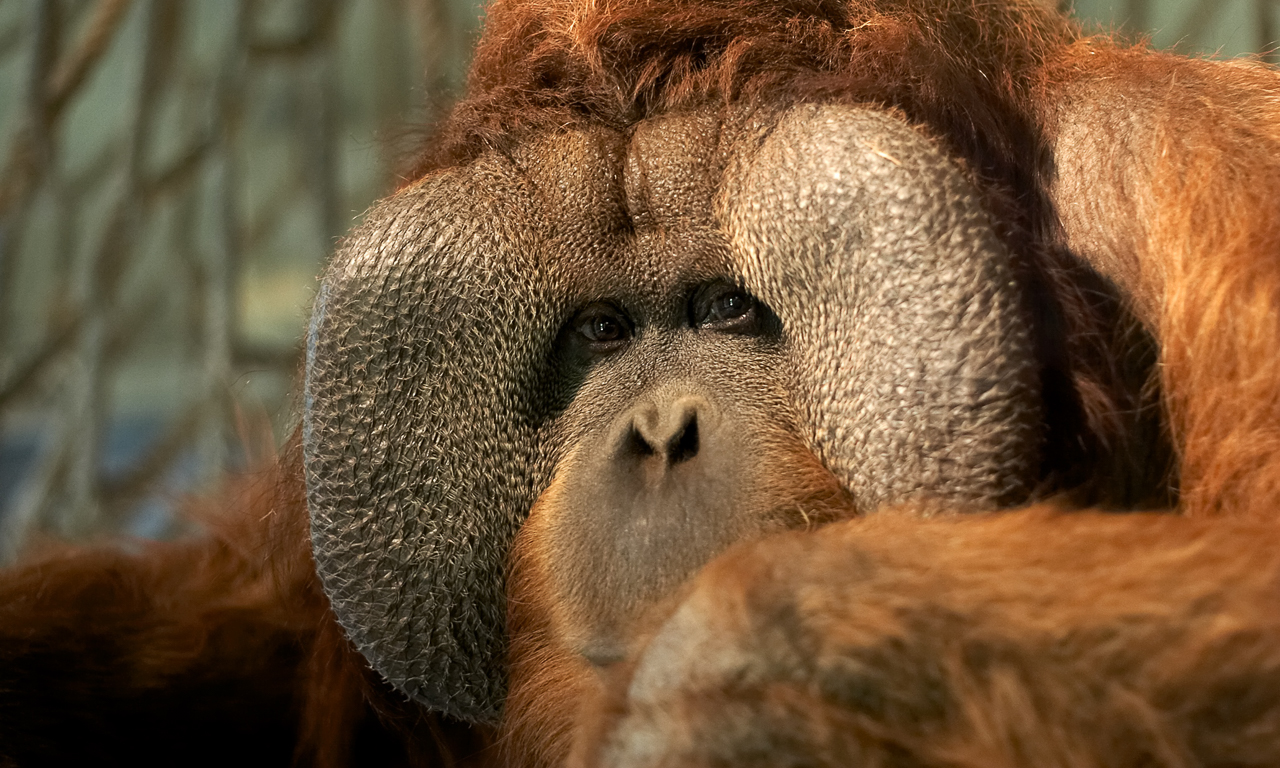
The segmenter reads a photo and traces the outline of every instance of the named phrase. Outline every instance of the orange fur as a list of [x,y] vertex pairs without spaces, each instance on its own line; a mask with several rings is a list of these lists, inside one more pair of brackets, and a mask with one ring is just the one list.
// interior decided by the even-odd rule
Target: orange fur
[[386,765],[465,764],[486,745],[486,732],[419,711],[378,679],[348,643],[330,613],[312,565],[297,438],[280,462],[234,488],[223,498],[224,508],[198,512],[207,534],[176,542],[131,542],[89,547],[53,546],[0,574],[0,766],[82,763],[101,765],[223,764],[341,766],[373,760]]
[[1065,242],[1121,287],[1160,342],[1161,382],[1181,460],[1181,510],[1190,515],[1277,518],[1280,487],[1280,283],[1280,74],[1265,67],[1191,60],[1088,41],[1066,50],[1046,73],[1045,102],[1051,132],[1056,134],[1057,179],[1051,188],[1060,213]]
[[596,765],[620,720],[647,733],[670,765],[749,763],[760,745],[770,745],[764,764],[899,765],[950,767],[1271,765],[1280,753],[1280,533],[1273,523],[1188,519],[1164,515],[1098,515],[1034,510],[989,516],[921,521],[912,514],[889,513],[830,526],[815,533],[785,534],[736,548],[701,571],[666,633],[683,648],[680,659],[661,663],[659,690],[637,701],[627,695],[637,670],[625,670],[605,701],[594,704],[571,766]]

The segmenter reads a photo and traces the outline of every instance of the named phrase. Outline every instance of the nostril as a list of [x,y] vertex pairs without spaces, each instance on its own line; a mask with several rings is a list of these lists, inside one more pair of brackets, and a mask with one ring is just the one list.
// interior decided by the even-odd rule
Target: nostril
[[697,455],[699,448],[699,433],[697,415],[696,411],[690,411],[683,426],[678,433],[668,445],[667,453],[669,463],[674,465],[693,458]]
[[657,451],[654,445],[647,439],[641,426],[633,421],[627,432],[624,453],[644,458],[654,455]]

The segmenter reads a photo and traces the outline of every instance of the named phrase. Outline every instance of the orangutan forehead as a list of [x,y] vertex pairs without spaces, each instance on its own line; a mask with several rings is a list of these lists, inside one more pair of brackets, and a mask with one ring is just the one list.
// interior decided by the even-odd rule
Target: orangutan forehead
[[[676,287],[725,275],[729,265],[729,241],[714,212],[736,131],[728,125],[721,110],[705,110],[643,121],[627,132],[598,128],[548,132],[511,152],[512,171],[540,212],[527,223],[547,245],[542,254],[544,267],[563,278],[559,285],[580,284],[584,293],[652,291],[656,295],[669,295]],[[476,188],[465,181],[459,184],[460,195]]]

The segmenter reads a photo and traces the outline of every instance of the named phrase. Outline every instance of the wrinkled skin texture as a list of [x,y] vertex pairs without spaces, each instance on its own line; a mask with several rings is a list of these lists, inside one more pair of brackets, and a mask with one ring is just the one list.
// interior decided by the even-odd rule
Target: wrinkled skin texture
[[[244,752],[222,740],[217,759],[318,764],[1096,766],[1270,765],[1280,761],[1280,530],[1280,75],[1260,66],[1187,60],[1082,37],[1064,20],[1030,2],[555,2],[494,4],[464,99],[438,128],[409,183],[370,212],[327,269],[309,330],[302,425],[271,478],[232,500],[237,511],[205,540],[123,550],[53,551],[0,578],[0,766],[66,761],[127,762],[141,722],[173,722],[176,701],[202,702],[183,738],[213,742],[221,732],[274,738],[274,751]],[[140,761],[160,763],[181,747],[164,742]]]

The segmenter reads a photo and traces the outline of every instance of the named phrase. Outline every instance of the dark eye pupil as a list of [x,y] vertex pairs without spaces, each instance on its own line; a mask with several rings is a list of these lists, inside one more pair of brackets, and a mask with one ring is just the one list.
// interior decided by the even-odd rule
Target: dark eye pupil
[[590,322],[588,336],[594,341],[611,341],[618,340],[622,334],[622,330],[620,324],[612,318],[606,317],[597,317]]
[[749,299],[743,293],[735,292],[725,294],[714,300],[712,307],[712,313],[713,319],[724,320],[733,319],[743,316],[750,308]]

